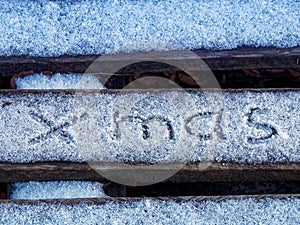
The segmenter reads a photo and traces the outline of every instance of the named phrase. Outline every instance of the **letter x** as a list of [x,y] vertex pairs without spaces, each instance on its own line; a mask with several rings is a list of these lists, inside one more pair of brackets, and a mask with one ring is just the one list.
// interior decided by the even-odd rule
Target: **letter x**
[[33,119],[38,122],[44,124],[47,128],[48,126],[48,130],[41,134],[40,134],[33,138],[29,140],[30,145],[31,144],[36,144],[46,140],[47,139],[51,136],[55,134],[57,134],[68,143],[73,142],[74,144],[74,138],[67,130],[72,124],[78,120],[78,118],[74,118],[70,121],[67,121],[63,123],[57,125],[52,121],[46,117],[42,115],[32,111],[31,110],[30,114]]

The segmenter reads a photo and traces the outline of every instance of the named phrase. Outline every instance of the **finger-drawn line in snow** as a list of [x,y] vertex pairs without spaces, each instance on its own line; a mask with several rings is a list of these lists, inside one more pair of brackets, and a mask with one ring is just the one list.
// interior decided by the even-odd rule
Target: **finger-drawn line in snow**
[[161,116],[153,116],[147,117],[137,116],[133,116],[121,117],[120,119],[116,119],[119,117],[119,113],[120,112],[116,111],[113,116],[114,120],[113,120],[115,125],[113,135],[115,138],[120,139],[121,137],[121,133],[119,125],[122,122],[128,122],[132,124],[133,124],[135,120],[137,123],[141,125],[142,136],[144,140],[146,140],[150,138],[151,134],[151,126],[149,123],[152,121],[156,121],[165,126],[168,131],[169,135],[168,135],[170,140],[174,140],[175,138],[174,129],[170,120]]
[[[196,128],[202,128],[201,123],[197,125],[189,124],[194,137],[187,138],[188,133],[185,129],[183,116],[189,117],[199,112],[198,98],[194,99],[189,98],[192,92],[187,91],[169,78],[152,76],[139,78],[122,88],[116,95],[112,95],[113,99],[109,103],[109,110],[103,111],[104,114],[114,116],[103,122],[92,116],[80,126],[74,126],[74,132],[80,153],[94,170],[109,180],[125,185],[134,186],[144,186],[164,181],[175,174],[183,168],[194,148],[198,145]],[[168,46],[167,51],[154,51],[144,52],[137,49],[138,43],[129,44],[126,48],[131,49],[130,53],[117,52],[111,55],[103,55],[95,60],[83,74],[89,75],[97,75],[101,83],[105,84],[113,76],[126,67],[143,63],[154,62],[166,66],[172,66],[189,75],[197,84],[201,88],[205,104],[217,113],[222,108],[224,101],[222,92],[210,92],[211,88],[221,89],[217,80],[210,69],[198,55],[177,45],[174,51],[172,45],[153,41],[152,46]],[[214,136],[205,143],[206,151],[201,159],[204,163],[200,170],[205,170],[214,158],[215,149],[218,139],[224,139],[224,135],[218,138],[213,138],[222,135],[222,130],[220,126],[213,124],[221,121],[221,115],[213,115],[208,119],[210,128],[209,132]],[[120,162],[125,169],[116,173],[109,170],[101,170],[101,166],[103,154],[107,155],[110,160]],[[91,98],[87,101],[82,99],[82,93],[78,92],[76,100],[83,103],[83,108],[92,110],[97,103],[97,98]],[[103,125],[103,132],[91,136],[91,130],[98,130],[99,123]],[[162,89],[160,93],[153,92],[148,90],[157,90],[159,85]],[[198,122],[202,122],[202,118],[195,118]],[[138,93],[132,93],[132,89],[138,90]],[[89,152],[93,150],[93,156]],[[140,162],[151,162],[145,164]],[[176,160],[181,156],[181,160]]]
[[52,136],[57,134],[60,138],[64,140],[68,143],[75,143],[75,139],[73,135],[68,131],[68,128],[73,124],[77,122],[77,121],[85,116],[85,114],[83,114],[78,118],[74,117],[69,120],[57,125],[51,120],[45,116],[36,112],[30,110],[30,114],[31,118],[49,129],[43,133],[40,134],[29,140],[29,144],[36,144],[46,140]]
[[[186,119],[185,124],[185,129],[188,134],[199,137],[202,140],[209,140],[213,139],[213,135],[216,134],[217,138],[221,140],[227,139],[223,132],[221,124],[221,120],[223,112],[223,109],[219,110],[221,111],[215,112],[210,111],[202,112],[201,112],[190,117]],[[198,117],[199,120],[203,120],[208,119],[213,121],[213,117],[215,116],[216,118],[214,124],[213,122],[212,131],[209,133],[203,133],[203,134],[196,132],[199,130],[197,129],[196,128],[197,131],[193,130],[191,125],[192,125]]]
[[257,137],[247,137],[247,139],[248,143],[253,144],[263,143],[264,142],[278,135],[278,133],[277,129],[273,126],[269,124],[262,122],[258,122],[254,115],[255,112],[259,112],[261,113],[266,110],[263,110],[259,108],[251,108],[249,112],[247,114],[247,119],[248,125],[249,127],[253,127],[257,130],[262,130],[266,132],[266,134],[265,136]]

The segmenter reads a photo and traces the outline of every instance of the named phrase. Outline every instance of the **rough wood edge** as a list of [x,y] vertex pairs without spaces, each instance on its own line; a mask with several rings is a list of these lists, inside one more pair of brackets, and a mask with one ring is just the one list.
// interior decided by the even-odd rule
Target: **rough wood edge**
[[[239,47],[239,48],[228,50],[214,50],[198,49],[191,51],[193,52],[203,59],[232,58],[250,58],[273,57],[285,57],[296,56],[300,57],[300,47],[285,48],[263,47]],[[16,63],[14,64],[23,63],[41,63],[41,64],[50,62],[55,63],[62,62],[60,63],[77,62],[82,62],[93,61],[102,55],[78,55],[74,56],[70,55],[62,55],[64,56],[52,57],[39,57],[17,56],[9,56],[5,57],[0,55],[0,63]],[[111,59],[114,59],[113,55]]]
[[283,200],[292,198],[296,199],[300,199],[300,194],[265,194],[261,195],[239,195],[217,196],[193,196],[159,197],[119,197],[107,198],[73,199],[60,199],[38,200],[14,200],[8,199],[0,200],[0,204],[9,204],[7,203],[23,205],[22,204],[30,205],[45,204],[43,203],[50,204],[61,204],[70,205],[83,204],[96,205],[100,205],[113,202],[118,203],[131,202],[135,202],[147,199],[149,200],[162,201],[167,201],[186,202],[190,201],[197,202],[209,201],[220,202],[228,200],[252,199],[257,201],[267,199],[274,199]]
[[6,89],[0,89],[0,94],[17,95],[38,94],[47,93],[51,93],[56,94],[63,93],[73,95],[80,93],[85,94],[93,93],[106,94],[116,94],[139,93],[158,93],[156,94],[167,92],[207,92],[211,93],[215,92],[228,93],[236,93],[251,92],[255,93],[270,92],[275,92],[279,93],[284,92],[296,92],[300,91],[300,88],[254,88],[232,89],[210,88],[191,88],[185,89],[174,88],[170,89],[109,89],[95,90],[91,89],[81,90],[64,89],[64,90],[59,89],[45,90],[33,90],[27,89],[29,90]]

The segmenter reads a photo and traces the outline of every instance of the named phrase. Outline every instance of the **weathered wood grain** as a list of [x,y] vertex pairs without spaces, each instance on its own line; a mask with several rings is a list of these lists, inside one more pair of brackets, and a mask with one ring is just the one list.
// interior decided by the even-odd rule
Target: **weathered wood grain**
[[[201,163],[196,163],[194,164],[186,165],[176,174],[165,181],[172,182],[234,182],[241,181],[245,182],[250,181],[293,181],[300,180],[300,163],[265,164],[257,165],[252,165],[232,163],[212,163],[208,166]],[[103,182],[108,182],[107,179],[96,172],[86,163],[53,162],[45,162],[41,163],[16,164],[4,163],[0,163],[0,182],[8,183],[13,182],[39,181],[62,180],[93,180]],[[115,164],[103,163],[102,165],[98,165],[98,169],[108,170],[117,173],[124,169],[123,164]],[[203,169],[204,166],[208,168]]]
[[[241,48],[230,50],[217,51],[205,50],[194,50],[193,52],[205,62],[211,70],[231,70],[253,68],[300,68],[300,47],[277,49],[279,48],[261,48],[241,47]],[[93,61],[100,57],[97,55],[75,56],[66,56],[54,57],[32,57],[22,56],[0,57],[0,76],[11,76],[14,74],[24,71],[32,70],[35,72],[41,72],[47,70],[54,72],[65,73],[83,73]],[[147,57],[141,58],[141,56],[135,54],[130,57],[131,60],[140,59],[147,61]],[[192,58],[187,58],[184,56],[179,55],[175,60],[184,60],[188,62]],[[156,72],[164,71],[171,69],[168,67],[158,69]],[[114,56],[110,57],[106,57],[108,61],[110,59],[113,66],[114,62]],[[148,63],[146,67],[150,67]]]
[[[282,199],[293,198],[300,199],[300,194],[265,194],[263,195],[238,195],[216,196],[189,196],[167,197],[146,197],[150,200],[173,201],[179,202],[196,201],[194,202],[210,201],[221,202],[227,200],[249,199],[249,198],[258,200],[267,198],[274,199]],[[72,205],[81,204],[96,205],[100,205],[105,204],[111,202],[119,203],[128,202],[134,202],[146,199],[142,197],[129,197],[131,198],[123,197],[113,197],[111,198],[105,198],[83,199],[57,199],[35,200],[14,200],[6,199],[0,200],[0,203],[11,203],[23,205],[24,204],[28,205],[29,204],[35,205],[41,203],[58,204]]]

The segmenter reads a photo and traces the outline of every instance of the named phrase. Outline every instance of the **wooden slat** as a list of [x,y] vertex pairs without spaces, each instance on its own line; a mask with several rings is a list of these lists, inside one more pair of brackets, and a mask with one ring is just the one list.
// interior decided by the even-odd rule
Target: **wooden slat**
[[245,47],[232,50],[219,51],[195,50],[196,54],[203,58],[209,67],[214,70],[230,70],[237,69],[260,68],[300,68],[300,47],[290,48],[284,48],[280,49],[276,48],[255,48]]
[[[258,48],[242,47],[237,49],[220,51],[204,50],[194,50],[194,53],[204,60],[205,63],[213,70],[228,70],[254,68],[300,68],[300,47],[277,49],[279,48]],[[32,70],[36,72],[40,72],[46,70],[50,70],[54,72],[67,73],[83,73],[93,61],[100,56],[95,55],[88,55],[84,56],[72,56],[50,57],[30,57],[22,56],[0,57],[0,76],[9,76],[24,71]],[[191,60],[191,58],[187,58],[178,54],[177,60]],[[132,60],[137,59],[141,59],[140,55],[135,54],[129,57]],[[107,60],[112,60],[112,64],[115,57],[107,57]],[[147,61],[147,57],[143,57],[142,60]]]
[[94,171],[87,163],[80,163],[58,162],[44,162],[42,163],[14,164],[6,163],[0,163],[0,182],[14,182],[37,181],[65,180],[92,180],[105,181],[105,179]]
[[244,181],[242,182],[255,181],[281,181],[296,180],[300,180],[300,163],[262,164],[258,165],[231,163],[211,163],[206,170],[202,170],[203,166],[200,162],[199,164],[193,164],[187,165],[173,177],[169,181],[184,182],[199,182],[204,181],[213,182],[217,181],[228,182]]
[[[172,182],[234,182],[241,181],[245,182],[250,181],[300,181],[300,163],[290,163],[253,165],[232,163],[210,163],[208,166],[203,163],[196,163],[194,164],[186,165],[176,174],[165,181]],[[4,163],[0,163],[0,182],[17,182],[34,181],[63,180],[94,180],[102,182],[107,182],[108,180],[96,172],[86,163],[53,162],[44,162],[42,163],[16,164]],[[97,169],[108,170],[113,173],[124,172],[124,166],[121,164],[111,163],[105,163],[98,165]],[[202,168],[207,167],[206,170]]]

